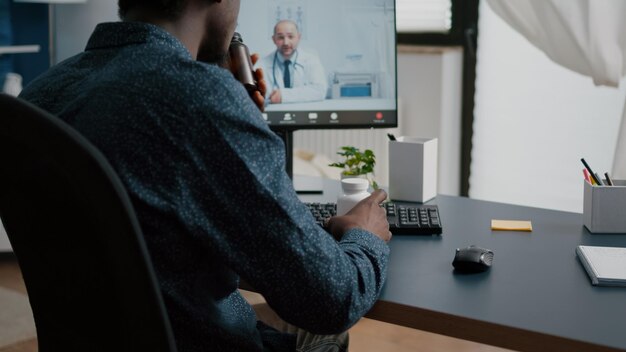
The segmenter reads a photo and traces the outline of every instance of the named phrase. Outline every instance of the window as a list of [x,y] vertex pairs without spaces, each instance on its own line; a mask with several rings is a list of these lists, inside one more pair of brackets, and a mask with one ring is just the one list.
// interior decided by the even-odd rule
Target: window
[[479,0],[396,0],[397,43],[403,45],[446,46],[462,46],[464,50],[463,65],[462,130],[461,153],[461,195],[467,196],[469,192],[470,153],[472,145],[472,133],[474,102],[474,92],[476,68],[476,60],[475,53],[478,33],[477,29]]
[[409,33],[432,32],[445,33],[449,32],[452,27],[452,0],[397,0],[396,4],[397,24],[397,30],[401,33]]

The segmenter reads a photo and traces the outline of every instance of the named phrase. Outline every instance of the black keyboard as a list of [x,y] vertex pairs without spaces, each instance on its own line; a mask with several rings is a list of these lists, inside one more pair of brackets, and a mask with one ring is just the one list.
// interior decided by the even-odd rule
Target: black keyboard
[[[393,202],[387,202],[382,204],[386,209],[390,231],[395,235],[438,235],[442,234],[442,226],[437,205],[428,205],[411,203]],[[308,207],[319,225],[323,227],[326,219],[336,215],[336,203],[305,203]]]

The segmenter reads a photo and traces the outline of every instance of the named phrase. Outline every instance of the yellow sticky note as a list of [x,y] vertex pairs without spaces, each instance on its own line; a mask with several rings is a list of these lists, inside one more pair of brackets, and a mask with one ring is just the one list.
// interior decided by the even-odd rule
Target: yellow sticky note
[[532,225],[531,221],[504,220],[491,220],[491,230],[496,231],[523,231],[532,232]]

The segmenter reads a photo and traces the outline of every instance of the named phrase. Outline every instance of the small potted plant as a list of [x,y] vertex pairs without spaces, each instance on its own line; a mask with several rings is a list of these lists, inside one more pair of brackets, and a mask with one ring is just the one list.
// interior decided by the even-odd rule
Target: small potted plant
[[378,189],[378,185],[374,179],[374,168],[376,161],[373,151],[368,149],[362,152],[358,148],[350,146],[343,146],[337,154],[345,158],[342,162],[338,162],[330,164],[328,166],[342,168],[343,170],[341,174],[342,178],[353,177],[361,177],[366,178],[374,189]]

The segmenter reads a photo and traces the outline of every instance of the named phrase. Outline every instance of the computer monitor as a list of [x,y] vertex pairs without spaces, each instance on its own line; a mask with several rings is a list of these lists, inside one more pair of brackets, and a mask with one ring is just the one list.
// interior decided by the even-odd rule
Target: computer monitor
[[386,128],[396,127],[398,122],[397,110],[395,0],[242,0],[237,29],[251,53],[257,53],[262,57],[255,66],[263,68],[268,86],[267,104],[263,116],[271,128],[284,139],[288,153],[287,168],[291,172],[291,139],[293,130],[305,129]]

